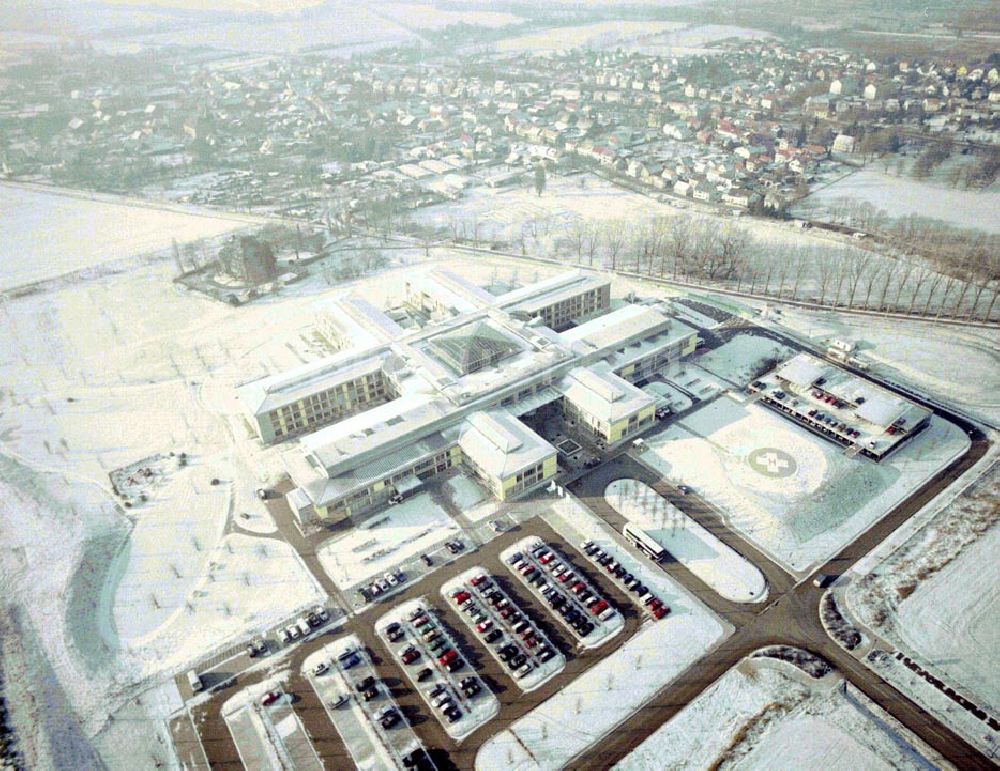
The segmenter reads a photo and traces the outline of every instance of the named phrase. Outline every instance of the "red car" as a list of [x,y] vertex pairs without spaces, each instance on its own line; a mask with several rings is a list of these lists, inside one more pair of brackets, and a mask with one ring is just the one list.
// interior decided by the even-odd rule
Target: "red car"
[[562,583],[566,583],[570,580],[575,578],[575,574],[568,572],[558,575],[557,579]]
[[456,604],[460,605],[471,598],[472,595],[468,592],[463,590],[458,593],[454,595],[454,600]]
[[535,568],[527,564],[520,572],[525,578],[529,577],[535,573]]
[[446,666],[449,662],[456,658],[458,654],[454,649],[448,649],[444,654],[439,657],[438,661],[442,666]]
[[669,607],[663,606],[664,607],[659,607],[653,610],[652,614],[656,620],[661,619],[669,613]]
[[478,575],[471,580],[471,584],[475,587],[478,586],[485,581],[487,577],[484,575]]
[[554,559],[554,555],[550,552],[546,552],[539,557],[538,556],[538,560],[542,565],[550,563]]
[[605,600],[601,600],[589,609],[592,615],[597,615],[609,607],[607,602]]
[[402,654],[401,659],[403,663],[408,665],[413,663],[419,659],[421,655],[419,651],[412,647],[406,649]]
[[274,703],[279,699],[281,694],[276,691],[269,691],[262,696],[260,701],[261,705],[266,706],[270,705]]
[[493,623],[491,620],[488,619],[476,625],[476,630],[480,633],[484,633],[488,631],[492,627]]

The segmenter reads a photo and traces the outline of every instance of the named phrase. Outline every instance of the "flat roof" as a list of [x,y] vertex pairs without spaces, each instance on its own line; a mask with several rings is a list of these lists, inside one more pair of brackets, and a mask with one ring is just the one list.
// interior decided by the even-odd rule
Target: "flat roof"
[[606,286],[610,288],[611,280],[579,271],[575,271],[568,274],[564,273],[548,279],[513,290],[497,298],[497,304],[509,313],[522,312],[531,314],[545,307],[591,290]]
[[542,462],[556,452],[552,445],[529,428],[504,408],[471,413],[461,425],[459,443],[463,452],[471,458],[475,465],[494,477],[503,479]]
[[609,423],[614,423],[627,418],[647,407],[655,406],[655,399],[622,378],[609,371],[606,364],[599,364],[590,368],[578,367],[572,369],[556,386],[565,398],[587,414]]
[[482,303],[476,300],[474,296],[468,293],[461,287],[450,281],[440,281],[433,271],[429,273],[419,273],[407,279],[408,289],[433,298],[434,301],[460,315],[482,310]]
[[301,439],[300,444],[303,452],[310,457],[332,477],[349,465],[362,463],[370,456],[397,448],[403,443],[415,440],[442,426],[442,421],[453,415],[453,410],[445,400],[425,393],[403,396],[322,429]]
[[360,350],[353,348],[275,375],[268,376],[243,384],[236,389],[238,397],[254,415],[260,415],[290,404],[333,387],[340,383],[380,370],[391,352],[385,345]]
[[676,322],[668,316],[657,306],[641,304],[628,304],[618,309],[592,319],[574,328],[561,333],[560,336],[567,344],[582,343],[590,350],[601,350],[612,349],[626,345],[645,336],[651,336],[668,330]]
[[818,379],[829,373],[832,367],[804,353],[799,353],[779,366],[775,372],[776,376],[800,387],[809,387]]

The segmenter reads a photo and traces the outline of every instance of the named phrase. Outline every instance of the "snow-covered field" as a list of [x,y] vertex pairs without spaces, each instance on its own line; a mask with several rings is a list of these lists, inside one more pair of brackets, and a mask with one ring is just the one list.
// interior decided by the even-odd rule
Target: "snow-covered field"
[[722,40],[735,38],[750,39],[761,39],[773,37],[770,33],[760,30],[729,25],[701,24],[689,24],[654,32],[628,41],[624,46],[627,49],[640,51],[646,54],[664,56],[681,56],[711,53],[717,51],[708,46]]
[[558,27],[501,40],[495,44],[496,50],[503,52],[539,52],[567,50],[580,47],[601,48],[614,48],[629,40],[647,35],[653,32],[674,29],[680,25],[675,22],[641,21],[608,21],[568,27]]
[[422,493],[392,507],[342,536],[331,539],[318,548],[317,555],[327,573],[341,589],[347,589],[377,577],[420,553],[449,538],[460,530],[442,508],[432,501],[429,494]]
[[787,663],[767,658],[748,658],[728,672],[615,766],[616,771],[659,771],[663,769],[716,768],[788,769],[817,768],[841,771],[888,769],[932,769],[938,758],[934,752],[853,687],[846,686],[836,673],[815,682]]
[[1000,186],[995,185],[985,191],[954,189],[933,180],[923,181],[907,176],[898,176],[881,171],[873,164],[839,180],[809,196],[796,208],[801,214],[823,218],[832,200],[848,197],[867,202],[884,211],[893,219],[913,214],[943,221],[955,226],[975,228],[995,233],[1000,232],[1000,222],[988,213],[1000,210]]
[[728,524],[794,572],[804,572],[830,556],[873,523],[970,444],[959,428],[935,416],[930,426],[881,463],[847,457],[840,446],[816,436],[758,403],[746,405],[722,396],[689,415],[649,441],[650,448],[641,458],[673,483],[685,483],[720,509]]
[[740,387],[744,387],[755,377],[761,374],[767,364],[785,360],[795,354],[794,350],[782,344],[763,336],[750,334],[738,334],[721,346],[709,351],[697,360],[700,367]]
[[673,612],[663,620],[645,622],[636,635],[558,693],[484,743],[476,758],[476,768],[485,771],[496,769],[548,769],[562,767],[613,730],[691,664],[732,632],[732,628],[713,614],[690,593],[663,571],[651,568],[647,560],[634,557],[615,532],[578,501],[569,496],[560,500],[556,510],[545,514],[546,521],[572,544],[590,538],[653,591]]
[[1000,553],[1000,527],[995,526],[941,571],[919,584],[914,592],[900,604],[898,624],[905,642],[925,660],[933,663],[946,681],[958,684],[1000,713],[1000,669],[996,665],[994,653],[1000,649],[1000,561],[995,556]]
[[634,479],[623,479],[612,482],[604,493],[609,504],[630,522],[644,531],[676,559],[721,596],[734,602],[755,603],[763,601],[767,595],[766,581],[760,571],[745,559],[647,485]]
[[510,13],[483,9],[470,8],[463,10],[445,9],[431,3],[389,3],[378,7],[379,11],[385,16],[407,27],[436,30],[449,25],[462,24],[493,28],[517,23],[523,19]]
[[82,195],[64,195],[53,192],[0,184],[0,289],[7,289],[105,263],[170,247],[172,238],[185,242],[218,235],[246,225],[233,219],[173,211],[90,200]]

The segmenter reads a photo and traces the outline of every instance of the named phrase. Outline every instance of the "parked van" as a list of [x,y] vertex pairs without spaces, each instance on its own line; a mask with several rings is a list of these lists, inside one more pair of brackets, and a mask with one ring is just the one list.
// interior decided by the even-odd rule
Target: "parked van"
[[295,624],[297,628],[303,636],[309,635],[312,629],[308,621],[304,618],[300,617]]
[[204,685],[200,677],[193,669],[187,673],[189,685],[193,692],[198,692],[204,689]]

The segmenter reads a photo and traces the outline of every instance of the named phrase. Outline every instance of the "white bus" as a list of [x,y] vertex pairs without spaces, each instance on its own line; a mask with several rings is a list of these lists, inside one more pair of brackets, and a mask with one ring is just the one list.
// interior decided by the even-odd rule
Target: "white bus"
[[662,561],[666,553],[664,549],[650,536],[646,532],[628,522],[623,529],[623,535],[651,559],[656,562]]

